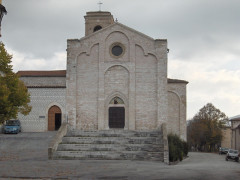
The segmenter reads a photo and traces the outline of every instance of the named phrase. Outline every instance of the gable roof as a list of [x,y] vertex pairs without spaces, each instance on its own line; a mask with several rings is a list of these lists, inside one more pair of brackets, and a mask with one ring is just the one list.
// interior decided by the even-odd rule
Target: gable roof
[[240,115],[235,115],[237,116],[231,117],[229,119],[230,121],[235,120],[240,120]]
[[[85,36],[79,39],[69,39],[67,40],[72,41],[78,40],[80,41],[90,38],[90,37],[102,32],[107,30],[107,29],[111,28],[115,26],[119,26],[123,27],[123,28],[135,33],[148,39],[154,41],[152,40],[156,40],[155,39],[147,35],[136,30],[125,25],[118,22],[114,22],[114,23],[110,25],[95,32],[90,34],[87,36]],[[163,40],[167,40],[165,39],[160,39]]]
[[66,77],[66,70],[53,70],[49,71],[18,71],[17,74],[22,77]]

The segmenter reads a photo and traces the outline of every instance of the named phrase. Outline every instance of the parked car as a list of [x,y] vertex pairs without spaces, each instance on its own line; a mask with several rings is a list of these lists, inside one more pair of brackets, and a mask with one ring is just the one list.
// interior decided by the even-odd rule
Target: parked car
[[7,120],[4,125],[3,128],[3,133],[16,133],[16,134],[20,132],[21,132],[21,124],[19,120]]
[[229,149],[230,148],[226,148],[220,147],[219,150],[219,154],[227,154]]
[[229,150],[226,156],[226,161],[230,160],[228,159],[235,160],[237,163],[239,160],[239,154],[238,150],[229,149]]

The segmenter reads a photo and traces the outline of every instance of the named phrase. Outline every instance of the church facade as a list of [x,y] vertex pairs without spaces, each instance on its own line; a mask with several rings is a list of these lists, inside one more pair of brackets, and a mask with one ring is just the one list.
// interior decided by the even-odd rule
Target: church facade
[[113,16],[108,12],[98,11],[96,12],[88,12],[85,17],[85,36],[80,39],[69,39],[67,42],[67,66],[66,71],[18,71],[19,74],[31,93],[32,112],[28,116],[20,118],[23,125],[23,130],[30,131],[31,128],[27,128],[27,124],[42,124],[41,131],[54,130],[64,121],[68,122],[71,129],[86,130],[103,130],[114,129],[137,130],[152,130],[157,129],[166,122],[168,131],[178,135],[182,138],[186,140],[186,86],[188,82],[182,80],[170,79],[167,76],[168,52],[167,39],[154,39],[122,24],[114,21]]

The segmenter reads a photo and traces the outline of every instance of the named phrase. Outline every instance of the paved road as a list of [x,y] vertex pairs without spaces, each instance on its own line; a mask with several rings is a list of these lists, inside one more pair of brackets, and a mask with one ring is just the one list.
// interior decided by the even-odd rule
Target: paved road
[[47,160],[47,147],[50,140],[55,134],[55,132],[49,132],[47,133],[21,133],[17,135],[8,135],[0,134],[0,179],[98,179],[102,180],[106,179],[111,180],[119,180],[136,179],[138,180],[145,179],[183,180],[187,179],[196,180],[216,180],[235,180],[240,179],[240,164],[232,161],[225,161],[224,155],[205,153],[189,153],[189,157],[176,165],[168,166],[161,162],[129,161],[110,161],[86,160],[82,161],[76,160]]

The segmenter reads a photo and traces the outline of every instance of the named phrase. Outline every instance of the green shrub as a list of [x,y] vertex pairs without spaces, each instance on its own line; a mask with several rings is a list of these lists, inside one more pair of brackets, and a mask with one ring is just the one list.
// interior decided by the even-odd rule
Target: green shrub
[[188,152],[188,147],[187,143],[179,138],[179,136],[173,134],[169,134],[168,137],[169,153],[169,161],[171,162],[178,161],[178,160],[182,161],[183,157],[187,156]]

